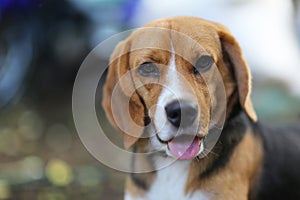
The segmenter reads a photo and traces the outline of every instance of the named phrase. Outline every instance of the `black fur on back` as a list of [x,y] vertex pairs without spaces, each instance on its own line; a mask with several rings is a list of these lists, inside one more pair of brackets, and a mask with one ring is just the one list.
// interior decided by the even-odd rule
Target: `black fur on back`
[[285,199],[289,199],[293,200],[300,199],[300,125],[296,124],[285,125],[267,126],[259,123],[253,126],[256,134],[259,134],[262,139],[264,148],[264,154],[262,170],[250,199],[261,200],[270,199],[274,200]]

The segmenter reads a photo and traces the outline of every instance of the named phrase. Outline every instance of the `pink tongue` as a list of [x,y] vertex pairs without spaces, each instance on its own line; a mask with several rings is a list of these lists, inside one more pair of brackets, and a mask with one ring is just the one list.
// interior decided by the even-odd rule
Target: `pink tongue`
[[169,149],[173,156],[180,160],[184,160],[191,159],[197,156],[198,153],[200,148],[200,139],[197,137],[196,136],[192,142],[191,139],[187,140],[176,140],[176,138],[167,143],[169,144],[168,145]]

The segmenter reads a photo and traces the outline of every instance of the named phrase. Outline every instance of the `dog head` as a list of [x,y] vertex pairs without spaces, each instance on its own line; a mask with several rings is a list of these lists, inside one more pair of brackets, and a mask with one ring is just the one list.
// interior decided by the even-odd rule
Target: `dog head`
[[129,148],[140,138],[146,135],[149,139],[151,148],[159,151],[163,150],[169,155],[181,159],[190,159],[196,157],[203,149],[202,139],[208,134],[212,120],[221,121],[222,118],[227,119],[236,104],[246,113],[251,120],[256,121],[257,118],[250,99],[251,85],[251,76],[247,65],[244,59],[239,45],[235,39],[225,27],[219,24],[193,17],[176,17],[154,21],[135,31],[125,40],[119,43],[111,57],[107,78],[104,88],[103,106],[111,122],[123,132],[125,148]]

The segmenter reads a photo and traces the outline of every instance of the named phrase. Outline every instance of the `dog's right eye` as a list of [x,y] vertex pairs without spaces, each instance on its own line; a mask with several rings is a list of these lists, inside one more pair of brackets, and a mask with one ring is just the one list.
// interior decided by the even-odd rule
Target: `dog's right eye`
[[194,74],[196,74],[196,75],[200,73],[205,72],[209,69],[210,69],[213,63],[213,58],[211,56],[207,55],[204,55],[200,57],[197,61],[194,66]]
[[149,62],[146,62],[142,64],[138,67],[138,73],[143,76],[146,77],[158,77],[159,75],[159,70],[157,66],[153,63]]

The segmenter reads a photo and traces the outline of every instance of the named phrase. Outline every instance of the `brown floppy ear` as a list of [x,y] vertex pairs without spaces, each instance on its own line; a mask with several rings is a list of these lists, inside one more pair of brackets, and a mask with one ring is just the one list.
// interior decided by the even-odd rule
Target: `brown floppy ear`
[[139,138],[143,134],[144,118],[144,108],[136,92],[127,92],[130,91],[135,91],[134,84],[128,73],[130,73],[129,58],[130,50],[130,46],[129,42],[125,40],[119,43],[112,54],[110,60],[107,77],[104,86],[103,90],[103,94],[102,105],[110,122],[116,127],[123,133],[124,145],[126,149],[130,148]]
[[239,96],[239,101],[242,107],[246,113],[252,121],[257,121],[257,116],[255,111],[250,97],[251,91],[251,74],[248,66],[244,58],[240,47],[237,41],[236,40],[225,27],[218,25],[219,30],[218,31],[222,47],[223,55],[226,54],[229,56],[230,62],[233,66],[234,73],[237,83],[238,90]]

